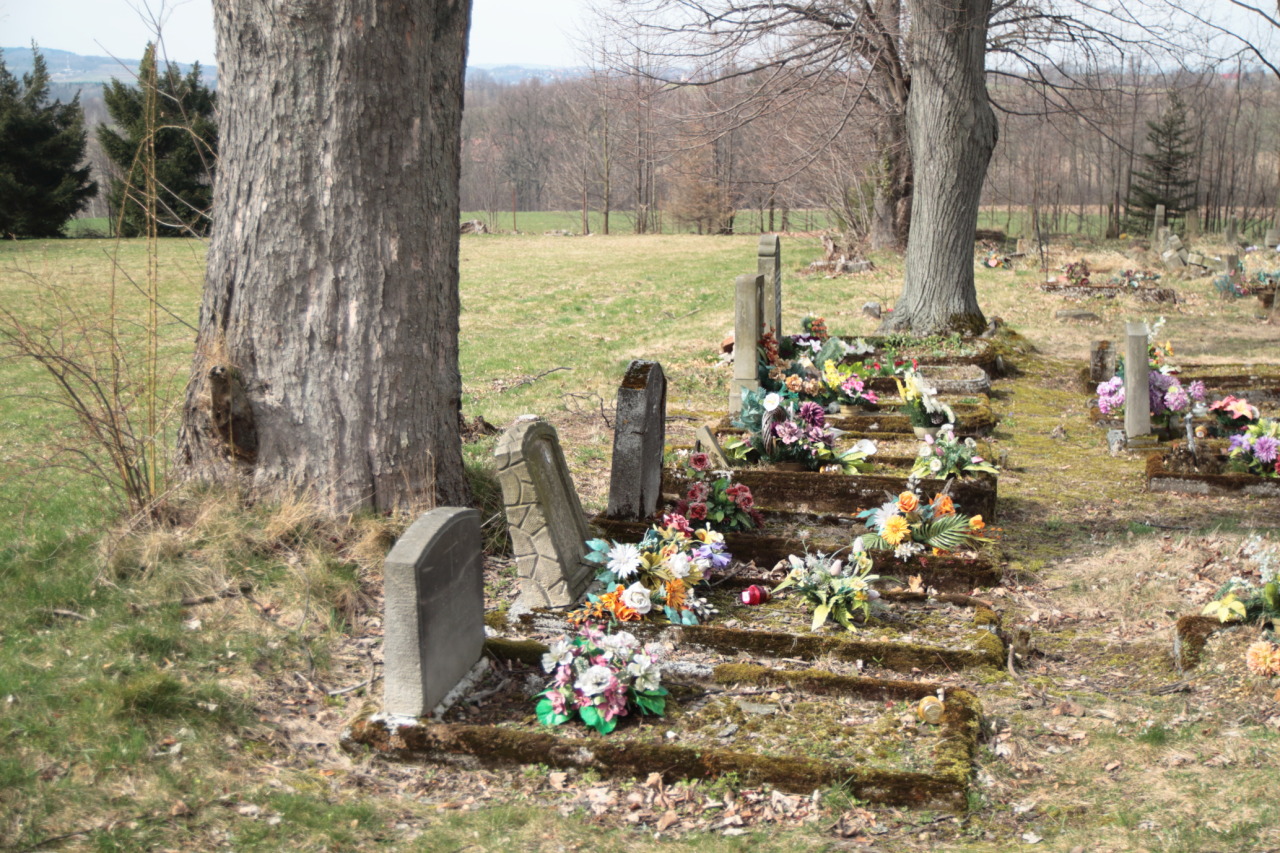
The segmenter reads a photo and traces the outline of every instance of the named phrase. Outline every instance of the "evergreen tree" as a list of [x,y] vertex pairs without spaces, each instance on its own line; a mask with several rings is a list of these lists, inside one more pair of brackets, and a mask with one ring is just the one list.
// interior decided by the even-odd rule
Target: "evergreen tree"
[[[109,184],[108,199],[113,228],[119,222],[121,236],[139,236],[147,233],[146,172],[148,137],[154,142],[157,220],[159,236],[208,235],[217,139],[215,115],[216,94],[201,82],[198,62],[185,77],[175,65],[167,63],[163,75],[157,72],[154,44],[148,45],[139,67],[137,87],[114,80],[103,87],[105,104],[116,128],[100,125],[97,137],[118,171]],[[148,94],[154,89],[154,109],[149,109]]]
[[1195,203],[1195,180],[1191,173],[1193,157],[1191,135],[1185,106],[1178,96],[1174,94],[1168,108],[1158,121],[1147,122],[1148,130],[1146,138],[1151,150],[1140,155],[1144,167],[1133,172],[1130,190],[1126,203],[1130,230],[1140,233],[1149,232],[1154,224],[1156,205],[1165,205],[1166,223],[1181,218]]
[[43,57],[33,45],[33,70],[19,81],[9,72],[0,54],[0,235],[15,237],[59,237],[64,225],[97,191],[97,185],[89,179],[90,170],[87,165],[77,168],[83,160],[87,136],[78,95],[65,105],[57,100],[48,104],[49,77]]

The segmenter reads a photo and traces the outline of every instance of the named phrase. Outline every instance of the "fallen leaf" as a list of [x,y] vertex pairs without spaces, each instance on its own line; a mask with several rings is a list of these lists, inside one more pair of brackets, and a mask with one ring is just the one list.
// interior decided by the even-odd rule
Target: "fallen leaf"
[[1122,767],[1122,762],[1118,761],[1112,761],[1104,766],[1104,772],[1110,773],[1116,771]]
[[1021,835],[1021,840],[1029,844],[1035,844],[1043,840],[1042,837],[1033,832],[1028,832]]
[[548,775],[548,782],[554,790],[562,791],[565,790],[568,774],[564,772],[553,772]]
[[680,822],[681,819],[678,813],[673,810],[667,810],[657,821],[656,827],[659,832],[667,830],[672,826]]

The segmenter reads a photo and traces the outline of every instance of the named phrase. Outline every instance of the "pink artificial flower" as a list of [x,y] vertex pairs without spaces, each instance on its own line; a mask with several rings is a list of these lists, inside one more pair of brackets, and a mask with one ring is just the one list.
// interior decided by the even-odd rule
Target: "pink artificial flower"
[[702,471],[707,470],[710,466],[710,459],[708,453],[696,452],[690,455],[690,464],[695,470]]

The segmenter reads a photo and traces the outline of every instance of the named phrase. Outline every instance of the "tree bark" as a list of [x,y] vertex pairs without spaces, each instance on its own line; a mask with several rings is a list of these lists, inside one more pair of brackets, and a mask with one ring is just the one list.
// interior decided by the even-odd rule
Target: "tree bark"
[[215,218],[196,349],[178,444],[178,463],[190,477],[222,481],[247,477],[259,493],[280,487],[304,489],[336,513],[368,506],[381,511],[467,504],[458,427],[461,391],[458,361],[458,193],[462,96],[470,0],[405,3],[379,0],[214,0],[219,59],[220,161],[215,197]]
[[997,138],[997,122],[989,103],[985,82],[985,50],[991,0],[907,0],[912,29],[908,41],[913,71],[907,113],[907,125],[914,168],[914,195],[903,291],[884,329],[925,334],[945,331],[978,332],[986,323],[977,301],[973,267],[973,246],[981,192],[987,167]]

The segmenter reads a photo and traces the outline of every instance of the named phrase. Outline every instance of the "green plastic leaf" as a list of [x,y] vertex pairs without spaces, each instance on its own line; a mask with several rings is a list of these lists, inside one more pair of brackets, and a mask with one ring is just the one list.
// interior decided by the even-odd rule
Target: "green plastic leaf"
[[601,716],[598,723],[592,725],[593,727],[602,734],[608,734],[616,728],[617,724],[617,718],[606,720]]
[[823,603],[815,607],[811,628],[814,631],[818,630],[825,622],[831,608],[831,604]]
[[536,711],[537,717],[540,723],[547,726],[556,726],[562,724],[570,719],[569,715],[555,712],[549,699],[544,698],[536,704]]
[[589,705],[584,707],[579,708],[578,712],[583,722],[592,727],[598,728],[603,719],[597,707],[593,705]]

